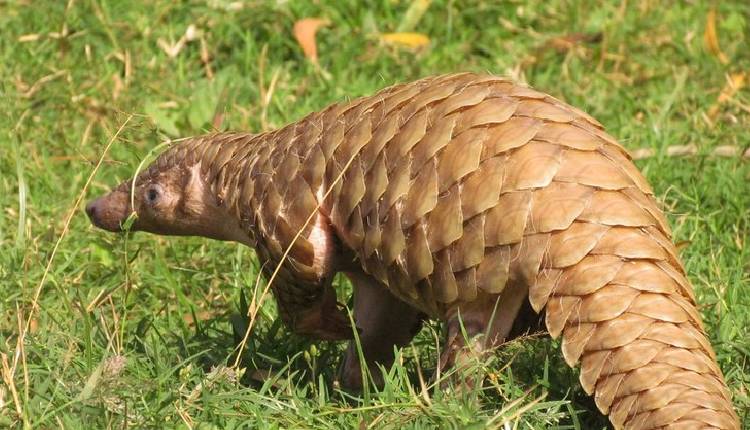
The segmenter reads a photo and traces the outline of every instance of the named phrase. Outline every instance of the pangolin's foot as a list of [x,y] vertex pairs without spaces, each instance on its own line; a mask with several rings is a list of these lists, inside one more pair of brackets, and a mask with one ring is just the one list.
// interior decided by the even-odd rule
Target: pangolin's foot
[[295,332],[318,340],[337,341],[353,339],[353,330],[348,313],[344,305],[338,302],[336,298],[335,290],[329,286],[321,297],[320,301],[296,315],[291,316],[295,319],[294,328]]
[[439,366],[434,378],[444,387],[452,383],[458,392],[468,392],[481,383],[485,375],[481,370],[483,360],[488,352],[507,340],[528,293],[525,286],[517,282],[510,282],[499,295],[486,295],[449,311],[447,325],[447,341],[441,354]]

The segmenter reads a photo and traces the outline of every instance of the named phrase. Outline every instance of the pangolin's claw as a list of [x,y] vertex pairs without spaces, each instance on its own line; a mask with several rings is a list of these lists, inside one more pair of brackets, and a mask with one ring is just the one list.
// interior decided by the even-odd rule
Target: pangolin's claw
[[345,308],[341,305],[337,303],[336,311],[322,315],[323,325],[316,333],[318,338],[322,340],[331,340],[333,341],[348,340],[353,338],[353,329],[349,318]]
[[313,305],[298,314],[293,324],[292,328],[296,333],[320,340],[337,341],[353,339],[353,329],[346,306],[336,300],[335,290],[329,287],[324,292],[320,300]]

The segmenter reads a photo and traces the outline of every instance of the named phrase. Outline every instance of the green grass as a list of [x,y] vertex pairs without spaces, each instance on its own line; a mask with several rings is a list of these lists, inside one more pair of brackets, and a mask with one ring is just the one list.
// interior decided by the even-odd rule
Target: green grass
[[[718,2],[716,30],[727,65],[705,47],[703,34],[712,2],[630,1],[627,8],[575,0],[489,2],[435,1],[414,29],[431,37],[431,46],[418,52],[381,45],[375,33],[397,31],[410,2],[382,0],[367,8],[351,2],[244,1],[238,11],[227,0],[130,2],[93,0],[33,1],[0,1],[0,351],[5,368],[0,386],[0,427],[79,428],[167,427],[198,428],[380,428],[493,427],[510,418],[510,428],[604,428],[607,424],[577,384],[577,372],[564,366],[555,343],[540,337],[514,343],[481,365],[490,376],[482,390],[462,395],[419,387],[419,370],[428,378],[435,367],[437,324],[426,327],[389,373],[385,390],[356,397],[339,392],[332,384],[343,345],[311,342],[292,335],[277,323],[271,301],[262,308],[257,328],[243,357],[244,375],[229,368],[235,337],[245,324],[238,316],[254,287],[258,269],[251,250],[235,244],[137,234],[128,239],[93,229],[76,200],[106,145],[129,115],[134,114],[112,145],[85,196],[96,196],[133,173],[142,156],[167,137],[192,135],[211,129],[215,114],[222,114],[221,129],[259,130],[279,126],[340,99],[370,93],[389,84],[435,73],[470,70],[509,74],[590,112],[629,148],[654,148],[657,156],[638,162],[666,206],[706,322],[707,328],[746,428],[750,428],[750,211],[750,160],[706,156],[718,145],[748,146],[750,139],[750,91],[741,89],[712,111],[731,73],[750,72],[750,6],[742,0]],[[291,34],[294,21],[303,17],[326,17],[332,24],[318,33],[321,72],[306,61]],[[204,39],[191,41],[172,59],[157,41],[176,42],[192,23]],[[560,51],[549,40],[577,33],[601,35]],[[40,290],[37,310],[31,304],[70,210],[74,213]],[[696,144],[700,155],[684,158],[665,157],[666,146]],[[30,317],[30,328],[19,347],[19,327]]]

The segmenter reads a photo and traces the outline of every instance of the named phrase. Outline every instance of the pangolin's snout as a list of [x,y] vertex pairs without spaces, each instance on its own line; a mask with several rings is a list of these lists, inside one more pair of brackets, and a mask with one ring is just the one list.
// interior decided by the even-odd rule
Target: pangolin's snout
[[97,201],[98,199],[97,200],[93,200],[87,203],[85,210],[88,216],[92,223],[96,224]]
[[[87,203],[85,209],[86,213],[92,224],[99,228],[113,232],[122,232],[121,225],[126,216],[126,199],[124,193],[114,192],[112,193],[95,199]],[[118,195],[123,193],[123,196]]]

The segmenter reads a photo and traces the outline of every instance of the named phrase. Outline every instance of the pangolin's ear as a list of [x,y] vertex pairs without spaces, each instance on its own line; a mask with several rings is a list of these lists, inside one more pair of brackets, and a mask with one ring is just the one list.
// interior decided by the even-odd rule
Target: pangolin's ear
[[184,179],[182,194],[182,204],[186,213],[191,214],[200,214],[206,203],[205,200],[206,195],[205,184],[202,178],[200,166],[198,163],[192,166],[185,168],[183,175]]

